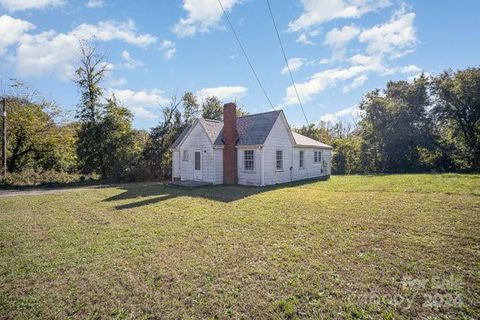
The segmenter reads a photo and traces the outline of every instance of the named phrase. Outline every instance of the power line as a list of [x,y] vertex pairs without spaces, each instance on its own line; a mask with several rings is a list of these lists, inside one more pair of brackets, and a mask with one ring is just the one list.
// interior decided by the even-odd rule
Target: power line
[[291,81],[293,85],[296,96],[301,108],[303,114],[306,121],[307,125],[309,125],[309,122],[307,118],[304,110],[303,105],[300,99],[296,85],[291,71],[285,51],[280,36],[274,17],[269,0],[267,0],[267,3],[270,15],[277,35],[278,41],[280,45],[286,65],[290,76]]
[[233,33],[235,37],[237,42],[243,53],[253,73],[263,93],[271,106],[273,110],[276,110],[261,82],[249,58],[231,22],[228,15],[221,2],[221,0],[217,0],[220,6]]

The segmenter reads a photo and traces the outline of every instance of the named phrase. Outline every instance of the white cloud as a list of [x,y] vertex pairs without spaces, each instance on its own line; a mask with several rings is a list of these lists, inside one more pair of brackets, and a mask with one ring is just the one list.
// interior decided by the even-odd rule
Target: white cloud
[[79,40],[95,38],[98,41],[108,41],[117,40],[140,47],[144,47],[157,41],[155,37],[149,34],[139,34],[132,19],[125,22],[109,21],[104,21],[100,22],[96,25],[83,24],[68,33],[58,33],[53,30],[34,35],[25,34],[20,40],[17,50],[16,61],[16,70],[22,76],[37,76],[54,75],[64,79],[69,79],[73,76],[75,68],[75,64],[79,56]]
[[168,60],[172,59],[175,55],[176,51],[176,46],[173,42],[168,40],[164,40],[159,48],[159,50],[163,52],[164,58]]
[[85,5],[86,7],[91,8],[100,8],[105,6],[106,4],[104,0],[89,0]]
[[196,93],[198,97],[202,100],[213,95],[221,100],[231,100],[240,99],[245,96],[248,91],[248,88],[241,86],[221,86],[219,87],[203,88]]
[[345,26],[340,29],[335,28],[331,30],[326,34],[325,43],[326,44],[334,48],[340,48],[344,47],[347,43],[356,37],[360,33],[360,29],[352,25],[353,26]]
[[314,42],[310,40],[307,34],[308,33],[301,33],[297,39],[296,40],[297,43],[300,43],[306,45],[313,45],[314,43]]
[[[332,29],[326,34],[325,43],[333,49],[333,54],[331,58],[323,58],[319,64],[326,64],[340,60],[349,62],[350,66],[333,68],[317,72],[303,82],[297,84],[299,95],[304,103],[311,101],[315,95],[320,93],[327,89],[342,85],[343,93],[347,93],[351,90],[363,86],[371,74],[378,74],[383,76],[396,73],[407,74],[417,73],[421,70],[417,65],[391,66],[385,62],[410,52],[415,46],[417,41],[414,23],[415,13],[406,12],[406,6],[402,5],[401,9],[396,12],[387,22],[362,30],[352,25]],[[302,20],[298,20],[290,24],[290,31],[301,31],[303,35],[312,25],[341,17],[357,17],[364,13],[386,5],[386,2],[374,4],[367,0],[329,0],[323,1],[303,0],[304,6],[310,14]],[[348,42],[357,38],[362,43],[366,44],[364,51],[353,56],[348,59],[344,59]],[[293,86],[289,86],[282,101],[287,105],[298,104]],[[327,4],[333,5],[327,10],[331,10],[333,16],[326,16],[324,11],[315,11]],[[325,116],[331,118],[336,114],[330,114]]]
[[[183,0],[183,9],[187,11],[188,13],[186,18],[182,18],[172,27],[172,31],[179,37],[189,37],[193,36],[198,32],[208,32],[213,27],[218,27],[218,24],[223,14],[222,9],[217,0]],[[222,4],[225,10],[229,11],[237,4],[241,3],[244,0],[222,0]]]
[[402,67],[400,70],[401,73],[418,73],[422,71],[423,70],[419,67],[415,65],[407,65],[409,66]]
[[304,11],[298,19],[289,23],[289,30],[295,32],[308,29],[312,27],[337,18],[358,18],[367,13],[374,10],[388,6],[391,2],[388,0],[321,0],[302,0]]
[[[288,66],[289,66],[291,71],[294,72],[301,68],[304,64],[305,63],[305,59],[301,58],[292,58],[288,60]],[[288,74],[288,69],[286,65],[281,71],[281,74]]]
[[121,54],[122,58],[126,61],[121,65],[124,66],[126,68],[131,69],[135,69],[135,68],[143,66],[144,64],[143,62],[138,60],[134,59],[128,51],[124,50]]
[[155,110],[158,110],[158,106],[168,103],[168,98],[164,96],[164,91],[157,89],[135,91],[127,89],[123,90],[119,89],[114,89],[109,92],[114,94],[117,99],[121,104],[129,109],[133,113],[136,118],[147,119],[155,119],[159,116],[155,114]]
[[422,70],[421,68],[415,65],[406,65],[408,66],[398,67],[386,68],[385,72],[382,74],[386,75],[395,74],[395,73],[410,74],[414,73],[416,74],[420,73]]
[[0,5],[9,11],[18,11],[30,9],[41,9],[49,7],[60,6],[66,2],[63,0],[0,0]]
[[312,45],[315,43],[309,39],[312,37],[315,37],[321,34],[321,29],[315,29],[317,30],[307,31],[302,32],[298,38],[296,40],[297,43],[300,43],[306,45]]
[[350,26],[345,26],[341,29],[335,28],[329,31],[326,35],[325,41],[324,43],[328,45],[333,49],[333,53],[331,58],[327,59],[323,59],[323,63],[331,63],[335,61],[342,60],[346,53],[346,46],[348,42],[349,42],[360,34],[360,29],[352,25]]
[[381,24],[375,26],[362,32],[359,37],[360,42],[366,43],[367,47],[366,51],[370,54],[377,54],[388,55],[392,58],[399,57],[409,52],[417,43],[416,32],[414,25],[415,13],[406,13],[404,7],[400,11],[396,12],[388,22]]
[[356,77],[352,83],[343,87],[343,92],[346,93],[352,90],[353,89],[360,87],[368,80],[368,77],[364,75],[359,75],[361,76]]
[[362,66],[364,67],[368,70],[373,70],[379,72],[385,72],[386,69],[384,65],[383,66],[383,61],[381,56],[371,55],[364,55],[358,54],[353,56],[349,59],[350,63],[354,66]]
[[2,15],[0,18],[0,55],[3,55],[5,52],[7,47],[14,44],[18,42],[19,40],[27,31],[35,29],[35,26],[27,21],[13,18],[7,15]]
[[[309,102],[313,97],[315,95],[323,91],[328,88],[336,86],[340,82],[360,77],[365,73],[376,71],[379,66],[372,64],[368,64],[364,65],[354,65],[347,68],[339,68],[329,69],[316,73],[306,82],[296,84],[300,97],[303,103]],[[298,103],[293,86],[289,86],[286,90],[286,94],[283,100],[286,105],[293,105]]]
[[83,39],[88,39],[93,37],[99,41],[103,41],[120,40],[130,44],[142,47],[145,47],[156,42],[157,38],[149,34],[138,34],[134,21],[129,19],[124,22],[120,22],[113,20],[99,22],[97,25],[83,24],[79,26],[70,33],[71,34]]
[[352,120],[357,118],[361,115],[361,111],[358,107],[357,105],[351,107],[340,110],[334,113],[331,113],[323,115],[320,119],[320,121],[333,123],[341,121],[345,121]]

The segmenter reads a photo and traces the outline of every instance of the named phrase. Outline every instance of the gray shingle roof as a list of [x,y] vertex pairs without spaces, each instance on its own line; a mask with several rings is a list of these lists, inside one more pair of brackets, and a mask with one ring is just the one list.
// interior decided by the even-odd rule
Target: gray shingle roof
[[[237,118],[237,126],[238,138],[237,145],[260,145],[264,143],[267,138],[281,111],[273,111],[263,113],[248,115]],[[204,119],[197,120],[202,124],[211,141],[214,141],[214,145],[223,145],[223,121]],[[294,132],[292,132],[296,144],[304,146],[314,146],[324,148],[332,148],[332,147],[317,141]],[[193,126],[191,125],[185,128],[172,145],[171,148],[176,148],[181,142]]]
[[332,147],[328,145],[302,135],[296,132],[292,131],[292,134],[294,138],[296,144],[302,146],[311,146],[323,148],[332,149]]
[[212,142],[215,142],[218,137],[220,134],[223,128],[223,121],[204,119],[200,118],[199,121],[201,122],[205,129],[207,134]]
[[[237,145],[259,145],[264,143],[273,126],[281,112],[282,111],[272,111],[263,113],[248,115],[237,118],[237,126],[238,140]],[[223,128],[215,141],[215,145],[223,145]]]
[[172,149],[176,148],[181,142],[186,135],[190,130],[192,128],[193,124],[192,125],[188,125],[177,137],[171,146]]

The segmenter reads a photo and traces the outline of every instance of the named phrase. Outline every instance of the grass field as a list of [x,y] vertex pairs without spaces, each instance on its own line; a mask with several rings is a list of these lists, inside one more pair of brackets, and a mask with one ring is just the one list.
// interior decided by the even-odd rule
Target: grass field
[[174,189],[160,184],[133,184],[94,188],[54,194],[0,198],[0,318],[152,318],[165,319],[246,318],[386,318],[439,317],[480,318],[480,175],[443,175],[348,176],[333,177],[329,180],[269,188],[215,187],[193,190]]

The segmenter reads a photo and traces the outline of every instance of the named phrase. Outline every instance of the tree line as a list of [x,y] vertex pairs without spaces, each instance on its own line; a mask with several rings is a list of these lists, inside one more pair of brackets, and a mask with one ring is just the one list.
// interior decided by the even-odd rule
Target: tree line
[[[13,81],[10,86],[11,92],[1,96],[7,100],[8,110],[7,124],[8,128],[7,163],[10,174],[51,172],[91,176],[112,181],[138,181],[163,179],[169,175],[171,166],[171,155],[168,149],[180,132],[199,117],[221,120],[223,115],[222,101],[213,96],[201,101],[191,92],[186,92],[182,96],[172,95],[167,105],[160,106],[161,119],[156,126],[147,131],[134,129],[132,125],[133,114],[112,95],[106,98],[102,83],[109,69],[104,57],[90,42],[82,42],[80,59],[75,80],[80,96],[74,119],[67,117],[66,111],[19,81]],[[385,173],[447,171],[480,171],[480,68],[470,68],[456,72],[446,71],[439,75],[430,77],[423,75],[410,82],[404,81],[389,81],[384,89],[376,89],[365,94],[359,105],[361,119],[356,123],[320,123],[293,129],[300,133],[334,146],[333,172],[337,174],[364,173]],[[243,108],[238,108],[239,115],[247,114]]]
[[376,89],[365,94],[359,104],[360,118],[357,123],[321,123],[295,129],[300,133],[330,144],[334,147],[333,172],[337,174],[366,173],[447,172],[480,172],[480,68],[470,68],[454,72],[450,70],[445,71],[438,75],[428,77],[423,74],[412,81],[389,81],[384,89]]
[[[40,172],[48,172],[47,179],[55,172],[98,178],[111,181],[139,181],[164,179],[171,173],[171,158],[169,147],[184,128],[191,124],[199,117],[217,120],[221,120],[223,116],[223,104],[216,96],[210,96],[201,101],[191,92],[186,92],[180,97],[172,94],[167,105],[160,106],[161,119],[156,126],[147,131],[134,129],[132,125],[133,116],[127,107],[122,105],[113,94],[106,98],[102,83],[107,72],[109,72],[105,57],[91,42],[81,41],[81,56],[74,81],[80,94],[80,98],[74,120],[68,118],[65,111],[53,102],[45,98],[18,80],[13,80],[10,86],[10,93],[1,96],[6,99],[8,108],[7,126],[8,130],[7,151],[7,170],[12,174],[24,172],[28,175],[36,175]],[[238,115],[248,114],[243,108],[238,108]]]

